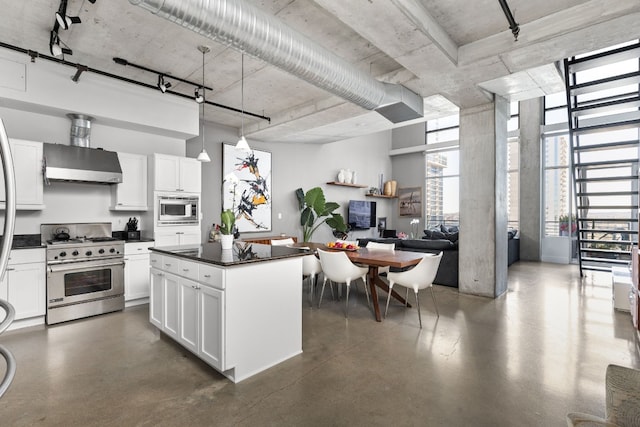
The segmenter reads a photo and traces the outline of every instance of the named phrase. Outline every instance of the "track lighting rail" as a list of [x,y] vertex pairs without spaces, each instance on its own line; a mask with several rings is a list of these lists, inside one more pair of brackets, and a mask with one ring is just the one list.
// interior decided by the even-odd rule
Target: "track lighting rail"
[[[162,76],[165,78],[181,82],[198,87],[203,87],[203,85],[198,83],[194,82],[171,75],[167,73],[151,69],[150,68],[132,63],[122,58],[114,57],[113,60],[116,63],[124,66],[128,66]],[[205,86],[205,89],[213,91],[213,88]]]
[[[0,47],[29,55],[34,63],[36,58],[40,58],[68,66],[73,67],[77,72],[80,67],[84,71],[90,72],[121,81],[149,88],[157,91],[158,89],[156,85],[149,84],[100,70],[93,68],[84,66],[78,63],[74,63],[63,59],[52,56],[42,54],[36,51],[26,49],[6,43],[0,41]],[[236,108],[206,100],[205,103],[219,108],[239,113],[267,121],[271,123],[270,117],[246,111]],[[189,99],[193,99],[192,95],[188,95],[181,93],[168,90],[166,93]],[[202,86],[191,82],[195,86],[201,87]]]

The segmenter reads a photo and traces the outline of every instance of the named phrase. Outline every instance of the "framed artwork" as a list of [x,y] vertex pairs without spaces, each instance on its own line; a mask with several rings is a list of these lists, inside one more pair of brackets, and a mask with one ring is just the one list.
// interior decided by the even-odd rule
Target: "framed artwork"
[[236,225],[239,232],[253,232],[272,231],[271,166],[271,153],[258,150],[247,152],[236,149],[234,145],[223,143],[222,186],[222,210],[231,209],[236,217]]
[[398,188],[399,212],[399,217],[421,217],[422,213],[422,187],[410,187],[406,188]]

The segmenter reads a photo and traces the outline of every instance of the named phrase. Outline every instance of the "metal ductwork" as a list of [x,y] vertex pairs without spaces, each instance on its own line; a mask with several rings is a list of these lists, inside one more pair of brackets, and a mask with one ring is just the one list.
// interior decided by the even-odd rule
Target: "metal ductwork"
[[394,123],[423,117],[423,98],[401,85],[380,82],[272,16],[244,0],[128,0],[133,4],[204,36],[269,63],[316,86],[369,110],[375,110]]

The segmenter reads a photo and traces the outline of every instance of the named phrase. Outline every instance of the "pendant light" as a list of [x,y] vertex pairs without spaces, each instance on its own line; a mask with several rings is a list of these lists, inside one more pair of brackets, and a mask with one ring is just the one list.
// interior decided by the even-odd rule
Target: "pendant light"
[[202,46],[198,46],[198,50],[202,53],[202,93],[200,94],[202,98],[201,107],[202,142],[202,148],[201,152],[197,155],[197,160],[201,162],[210,162],[211,160],[204,146],[205,138],[205,130],[204,117],[206,101],[205,78],[205,54],[209,52],[211,49],[207,46],[200,45]]
[[245,152],[250,153],[251,149],[244,135],[244,54],[243,52],[241,63],[241,101],[241,136],[236,145],[236,148]]

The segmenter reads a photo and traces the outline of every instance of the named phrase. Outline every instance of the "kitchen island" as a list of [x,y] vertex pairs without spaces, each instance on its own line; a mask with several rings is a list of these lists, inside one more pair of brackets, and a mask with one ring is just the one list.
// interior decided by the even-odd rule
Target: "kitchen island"
[[241,381],[302,352],[302,256],[309,255],[307,251],[294,248],[237,242],[231,250],[222,250],[218,242],[194,246],[171,246],[150,248],[150,297],[149,312],[150,322],[164,333],[234,382]]

